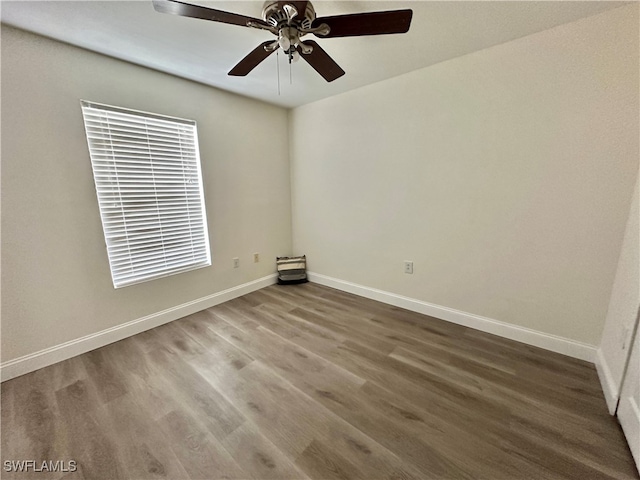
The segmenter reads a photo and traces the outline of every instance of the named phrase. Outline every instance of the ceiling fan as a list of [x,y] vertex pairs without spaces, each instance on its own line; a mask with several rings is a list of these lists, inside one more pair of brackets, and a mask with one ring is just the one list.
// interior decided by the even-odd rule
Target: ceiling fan
[[259,45],[238,63],[228,74],[234,76],[245,76],[280,47],[288,57],[290,63],[301,57],[315,69],[328,83],[346,74],[343,69],[313,40],[300,40],[304,35],[313,34],[320,38],[325,38],[406,33],[409,29],[413,12],[409,9],[321,17],[316,17],[315,10],[310,1],[277,1],[269,0],[264,3],[262,15],[262,19],[255,18],[173,0],[153,0],[154,9],[159,12],[265,30],[277,36],[276,40],[267,41]]

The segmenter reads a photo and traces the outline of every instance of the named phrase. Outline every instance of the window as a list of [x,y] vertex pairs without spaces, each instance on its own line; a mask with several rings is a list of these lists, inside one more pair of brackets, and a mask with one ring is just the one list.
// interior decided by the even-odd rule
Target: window
[[82,101],[82,109],[108,256],[114,287],[118,288],[211,265],[200,165],[196,122]]

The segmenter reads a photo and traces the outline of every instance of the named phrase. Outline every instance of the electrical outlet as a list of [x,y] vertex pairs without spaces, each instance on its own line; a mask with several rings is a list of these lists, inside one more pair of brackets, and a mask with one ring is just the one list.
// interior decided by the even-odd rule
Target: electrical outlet
[[413,274],[413,261],[405,261],[404,264],[404,273],[409,274]]
[[259,253],[254,253],[253,255],[254,263],[259,263],[260,259]]
[[234,257],[236,258],[233,258],[233,264],[234,268],[239,268],[240,264],[239,258],[238,257]]

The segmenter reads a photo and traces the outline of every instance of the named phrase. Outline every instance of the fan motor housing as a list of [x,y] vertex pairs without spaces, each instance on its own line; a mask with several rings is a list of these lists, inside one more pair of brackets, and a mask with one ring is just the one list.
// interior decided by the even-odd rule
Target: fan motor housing
[[[264,3],[262,15],[265,22],[274,27],[279,28],[287,23],[287,15],[282,7],[288,3],[286,2],[269,0]],[[293,22],[303,29],[309,29],[316,17],[315,11],[311,3],[312,2],[307,2],[305,12],[298,12],[297,16],[293,19]]]

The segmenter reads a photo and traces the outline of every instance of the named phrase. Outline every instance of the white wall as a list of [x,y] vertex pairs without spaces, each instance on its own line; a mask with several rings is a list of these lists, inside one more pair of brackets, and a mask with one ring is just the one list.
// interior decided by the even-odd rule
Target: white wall
[[[287,114],[285,110],[73,47],[2,25],[1,61],[2,163],[2,362],[6,361],[188,302],[273,273],[276,255],[290,253],[291,241]],[[213,262],[210,267],[114,291],[111,281],[81,113],[80,99],[197,120],[205,195]],[[232,256],[241,258],[241,268],[232,269]],[[252,252],[261,252],[261,263],[253,264]]]
[[[309,270],[331,277],[588,344],[598,345],[608,305],[638,167],[638,4],[626,6],[298,108],[290,113],[294,252],[307,254]],[[403,274],[403,260],[414,260],[414,275]]]
[[597,361],[598,370],[609,408],[611,413],[615,412],[623,377],[626,362],[629,355],[634,327],[640,302],[640,222],[639,193],[639,185],[637,181],[635,188],[627,222],[624,238],[618,261],[615,279],[609,304]]

